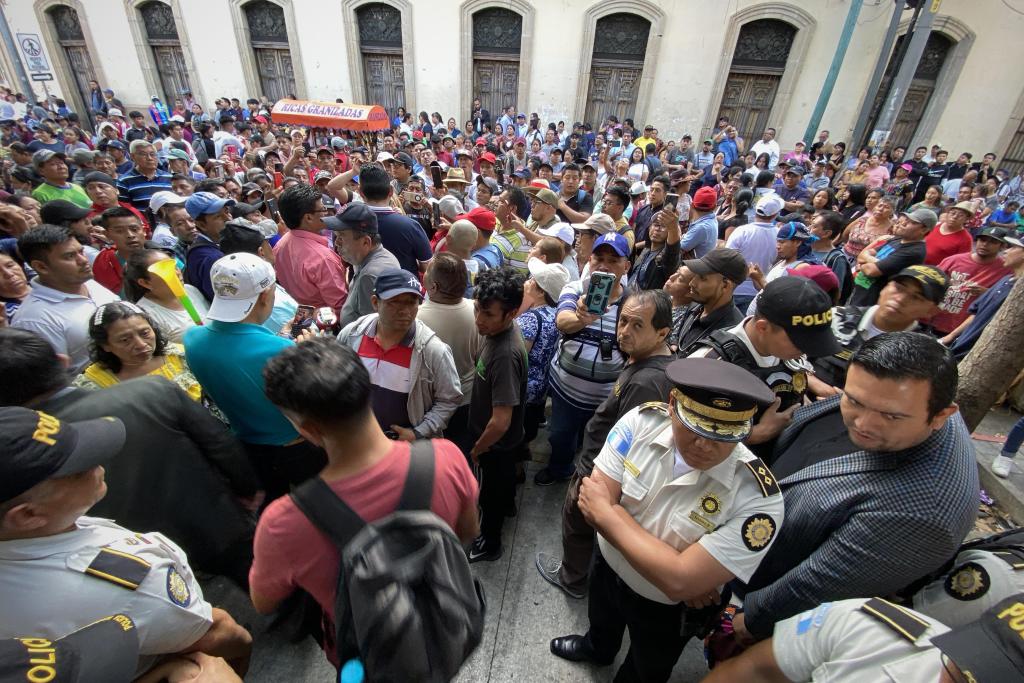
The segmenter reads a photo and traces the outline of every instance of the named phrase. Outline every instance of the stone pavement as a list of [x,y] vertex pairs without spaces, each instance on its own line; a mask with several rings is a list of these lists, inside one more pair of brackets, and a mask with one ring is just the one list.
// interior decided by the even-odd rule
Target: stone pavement
[[982,488],[995,499],[1004,511],[1019,524],[1024,524],[1024,455],[1017,458],[1009,477],[1001,478],[991,473],[991,462],[1000,451],[1006,435],[1021,416],[1013,410],[1001,406],[991,410],[975,431],[973,440],[979,464],[979,472]]

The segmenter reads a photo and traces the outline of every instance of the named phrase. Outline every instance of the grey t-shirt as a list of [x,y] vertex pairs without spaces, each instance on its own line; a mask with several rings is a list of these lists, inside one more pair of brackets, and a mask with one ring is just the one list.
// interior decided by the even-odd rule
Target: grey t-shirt
[[491,417],[493,406],[513,406],[512,422],[499,440],[490,447],[491,451],[509,450],[519,444],[523,437],[523,418],[526,399],[528,358],[519,328],[514,323],[509,329],[497,335],[485,338],[482,351],[476,367],[476,375],[470,405],[469,426],[475,440],[482,433]]

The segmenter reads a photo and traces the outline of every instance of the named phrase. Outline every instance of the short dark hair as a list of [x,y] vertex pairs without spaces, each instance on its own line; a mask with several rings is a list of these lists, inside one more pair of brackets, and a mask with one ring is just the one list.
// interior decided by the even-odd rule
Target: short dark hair
[[105,228],[109,227],[110,220],[117,218],[136,217],[135,213],[125,207],[119,206],[114,206],[103,211],[100,215],[100,224]]
[[486,270],[478,275],[475,284],[474,299],[483,307],[487,307],[493,302],[497,302],[505,313],[519,308],[522,302],[524,290],[525,278],[521,272],[510,266],[502,266],[496,269]]
[[196,181],[191,177],[184,174],[176,173],[171,175],[171,182],[183,180],[194,186]]
[[360,168],[359,179],[359,188],[361,193],[367,200],[374,201],[381,201],[387,198],[391,189],[390,181],[391,179],[387,172],[382,166],[375,164],[365,164]]
[[508,194],[508,200],[516,214],[522,217],[524,211],[529,213],[530,202],[525,192],[521,188],[509,185],[504,189]]
[[755,177],[755,188],[769,187],[773,185],[775,178],[775,174],[773,171],[765,170],[760,170]]
[[822,227],[829,232],[830,237],[834,239],[841,234],[845,227],[846,223],[846,219],[839,212],[828,210],[824,210],[817,213],[822,219]]
[[662,289],[634,291],[627,296],[623,304],[631,300],[635,300],[639,306],[653,306],[651,321],[652,328],[657,329],[672,328],[672,304],[671,297]]
[[25,263],[30,264],[35,260],[41,260],[45,261],[49,251],[54,247],[75,238],[73,234],[67,227],[48,224],[41,224],[30,229],[19,237],[17,242],[19,251]]
[[228,222],[222,230],[218,244],[223,255],[242,252],[256,255],[266,238],[260,231],[230,222]]
[[294,229],[299,227],[304,216],[317,210],[324,205],[321,199],[322,193],[315,185],[302,183],[297,185],[290,187],[283,192],[278,201],[278,210],[287,227]]
[[430,262],[427,268],[427,272],[432,284],[436,285],[442,295],[450,297],[460,297],[464,294],[468,280],[468,270],[463,260],[448,252],[439,252]]
[[4,378],[0,385],[0,406],[20,406],[49,393],[67,386],[69,377],[55,350],[47,340],[33,332],[16,328],[0,328],[0,377]]
[[950,351],[933,337],[917,332],[902,331],[882,334],[865,342],[850,359],[850,364],[859,366],[875,377],[894,380],[913,379],[928,381],[931,387],[928,403],[928,420],[953,403],[956,395],[958,380],[957,364]]
[[574,171],[581,174],[581,167],[575,163],[571,162],[564,165],[562,172],[563,177],[566,172]]
[[160,325],[156,323],[148,313],[133,304],[122,302],[113,302],[101,306],[90,320],[88,333],[90,340],[89,350],[91,358],[97,363],[116,374],[121,370],[122,366],[121,360],[113,353],[102,348],[103,344],[108,342],[108,327],[116,321],[133,317],[140,317],[147,321],[154,331],[154,356],[165,356],[168,341]]
[[225,184],[223,180],[214,178],[207,178],[202,180],[195,185],[194,190],[196,193],[203,192],[210,192],[216,194],[215,189],[225,189]]
[[276,406],[320,423],[339,426],[369,417],[371,386],[369,374],[356,352],[346,344],[340,344],[333,338],[318,337],[306,342],[289,347],[269,360],[263,370],[266,397]]
[[623,189],[617,186],[612,185],[605,190],[605,195],[610,195],[615,198],[621,203],[623,207],[628,207],[630,204],[630,199],[628,193]]
[[645,146],[645,153],[649,155],[654,153],[656,149],[656,145],[653,143],[647,143]]

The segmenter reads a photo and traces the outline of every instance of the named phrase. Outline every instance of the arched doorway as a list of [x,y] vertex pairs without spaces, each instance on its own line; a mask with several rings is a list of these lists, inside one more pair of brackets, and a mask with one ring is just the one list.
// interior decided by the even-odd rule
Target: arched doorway
[[760,138],[764,129],[771,125],[769,119],[797,31],[796,27],[786,22],[774,19],[761,19],[744,24],[740,30],[719,109],[719,115],[727,116],[738,132],[748,143]]
[[[889,146],[910,146],[931,100],[943,68],[951,51],[955,46],[955,42],[943,34],[935,31],[930,33],[913,78],[904,98],[903,105],[894,123],[889,138]],[[900,35],[896,41],[885,72],[878,91],[875,95],[867,128],[868,133],[873,131],[890,84],[895,75],[896,66],[894,60],[905,37]]]
[[138,10],[145,34],[146,41],[152,52],[153,62],[158,78],[163,100],[169,107],[183,91],[191,91],[189,75],[172,9],[167,3],[156,0],[138,6]]
[[249,41],[251,45],[261,93],[272,101],[284,98],[297,92],[296,81],[287,32],[285,16],[282,7],[267,0],[255,0],[242,6],[245,18]]
[[477,11],[472,16],[473,94],[481,100],[483,108],[490,112],[492,121],[496,121],[504,107],[526,105],[518,101],[520,59],[523,29],[523,17],[514,11],[497,7],[490,7]]
[[[599,18],[596,25],[593,51],[591,58],[590,79],[584,120],[597,127],[610,115],[614,115],[620,120],[634,117],[651,25],[649,21],[637,15],[629,13],[615,13]],[[642,127],[643,122],[636,122]]]
[[360,49],[362,60],[365,102],[383,105],[393,116],[397,106],[405,106],[405,71],[402,48],[403,44],[401,10],[383,3],[375,3],[360,6],[356,11]]
[[96,125],[89,104],[89,81],[97,79],[91,57],[89,53],[77,11],[68,5],[56,5],[46,10],[60,48],[59,55],[66,73],[72,75],[75,92],[67,94],[73,109],[80,112],[85,112],[91,122]]

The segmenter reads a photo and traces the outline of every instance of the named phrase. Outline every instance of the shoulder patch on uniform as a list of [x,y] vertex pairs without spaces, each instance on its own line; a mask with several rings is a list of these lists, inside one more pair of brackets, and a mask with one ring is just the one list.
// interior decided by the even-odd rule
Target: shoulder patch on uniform
[[974,562],[967,562],[953,570],[947,577],[944,583],[944,590],[951,597],[960,601],[973,601],[985,595],[990,588],[991,582],[988,572],[981,564]]
[[669,415],[669,408],[667,403],[658,401],[651,401],[640,404],[639,409],[641,413],[652,410],[657,411],[667,416]]
[[188,607],[191,600],[191,595],[188,583],[181,575],[174,566],[168,568],[166,579],[166,589],[169,599],[175,604],[182,607]]
[[992,555],[1002,560],[1008,564],[1015,570],[1020,570],[1024,569],[1024,552],[1011,549],[1002,549],[990,551]]
[[773,474],[760,458],[754,458],[743,463],[751,472],[754,476],[761,490],[764,497],[781,494],[781,492]]
[[130,590],[136,590],[148,574],[151,568],[151,564],[138,557],[105,546],[99,552],[89,566],[85,569],[85,573],[103,579]]
[[880,598],[871,598],[861,606],[861,610],[869,614],[912,643],[917,641],[929,627],[929,623],[907,609]]
[[741,529],[743,543],[751,552],[760,552],[766,548],[775,534],[777,527],[776,523],[770,515],[760,513],[748,517],[744,522]]

